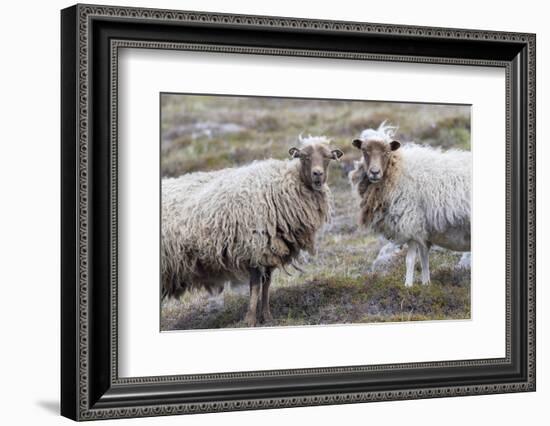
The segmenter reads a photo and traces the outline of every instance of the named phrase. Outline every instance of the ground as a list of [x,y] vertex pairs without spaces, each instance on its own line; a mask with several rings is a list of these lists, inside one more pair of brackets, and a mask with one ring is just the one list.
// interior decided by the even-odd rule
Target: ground
[[[288,149],[297,144],[298,134],[326,135],[332,139],[334,146],[346,152],[342,162],[331,165],[328,183],[333,193],[335,209],[333,219],[319,235],[316,255],[302,255],[300,272],[288,267],[290,275],[282,271],[275,271],[271,291],[271,309],[274,321],[260,325],[267,326],[309,325],[395,321],[462,319],[470,318],[470,269],[457,267],[461,254],[437,248],[430,251],[432,283],[427,286],[416,284],[408,289],[403,284],[405,269],[405,246],[393,257],[387,266],[374,273],[372,265],[385,241],[377,236],[368,234],[357,225],[357,207],[351,194],[346,174],[359,153],[351,145],[351,140],[367,127],[377,127],[383,119],[399,126],[397,137],[404,143],[411,141],[449,148],[470,149],[470,107],[369,102],[308,101],[279,99],[162,95],[162,116],[161,167],[163,176],[175,176],[198,170],[204,171],[245,164],[256,159],[288,157]],[[188,293],[179,300],[164,301],[161,305],[161,330],[245,327],[243,320],[248,305],[248,287],[227,287],[220,295],[211,295],[205,292]]]

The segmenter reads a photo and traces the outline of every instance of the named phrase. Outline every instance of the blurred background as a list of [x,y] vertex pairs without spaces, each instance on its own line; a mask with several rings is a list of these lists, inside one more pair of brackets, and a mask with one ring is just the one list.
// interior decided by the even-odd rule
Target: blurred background
[[[303,255],[301,261],[302,272],[292,270],[292,276],[280,271],[274,272],[271,290],[271,308],[274,320],[265,326],[312,325],[396,321],[470,319],[470,256],[434,247],[430,251],[432,283],[429,287],[416,284],[410,288],[404,288],[405,260],[405,247],[397,246],[377,235],[370,235],[357,225],[358,209],[347,178],[348,172],[353,169],[353,161],[360,159],[360,152],[351,146],[351,141],[367,128],[377,128],[383,120],[399,127],[395,138],[404,143],[426,144],[446,150],[452,148],[470,150],[470,106],[381,102],[172,94],[161,94],[161,177],[173,177],[196,171],[207,171],[238,166],[266,158],[287,159],[289,147],[298,145],[298,135],[325,135],[346,154],[339,163],[331,162],[328,182],[333,194],[335,211],[332,221],[319,235],[316,256]],[[179,300],[164,301],[161,305],[161,330],[242,327],[248,301],[248,286],[233,288],[227,286],[219,296],[200,291],[188,293]]]

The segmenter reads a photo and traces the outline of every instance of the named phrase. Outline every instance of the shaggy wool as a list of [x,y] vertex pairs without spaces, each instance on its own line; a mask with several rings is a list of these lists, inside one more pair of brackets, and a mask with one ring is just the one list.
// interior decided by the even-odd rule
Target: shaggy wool
[[316,232],[329,220],[331,213],[331,195],[327,184],[319,192],[305,186],[300,178],[300,161],[296,159],[284,161],[272,159],[254,162],[247,166],[206,173],[200,172],[162,181],[161,267],[163,295],[177,297],[188,289],[204,288],[210,291],[220,291],[227,280],[237,285],[248,278],[250,268],[272,268],[283,267],[293,261],[302,250],[314,251]]
[[469,244],[472,169],[470,152],[458,150],[443,151],[431,147],[409,144],[391,153],[382,181],[377,183],[367,183],[367,177],[363,175],[363,188],[359,182],[357,189],[361,188],[361,223],[372,230],[380,233],[395,242],[402,243],[409,240],[430,241],[431,236],[444,233],[451,229],[467,230]]

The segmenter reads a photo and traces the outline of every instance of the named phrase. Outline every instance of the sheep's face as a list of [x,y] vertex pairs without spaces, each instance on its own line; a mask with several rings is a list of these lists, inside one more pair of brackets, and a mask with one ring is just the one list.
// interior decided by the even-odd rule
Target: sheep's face
[[331,160],[338,160],[343,154],[342,150],[336,149],[331,150],[326,144],[310,144],[300,149],[295,147],[292,148],[288,151],[292,158],[300,158],[301,166],[300,172],[302,180],[305,185],[317,191],[321,191],[326,182],[328,173],[327,169]]
[[353,142],[353,146],[361,150],[364,158],[364,169],[368,178],[371,183],[376,183],[382,180],[392,152],[400,148],[400,142],[395,140],[388,143],[382,140],[367,140],[355,139]]

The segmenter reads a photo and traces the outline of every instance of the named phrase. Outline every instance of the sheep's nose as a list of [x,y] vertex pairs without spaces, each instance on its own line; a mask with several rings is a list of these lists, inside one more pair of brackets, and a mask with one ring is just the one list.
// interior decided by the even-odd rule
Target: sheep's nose
[[380,169],[372,169],[371,167],[370,172],[373,176],[376,176],[380,174]]
[[322,177],[324,173],[322,172],[324,171],[318,170],[313,170],[312,173],[314,177],[318,178]]

